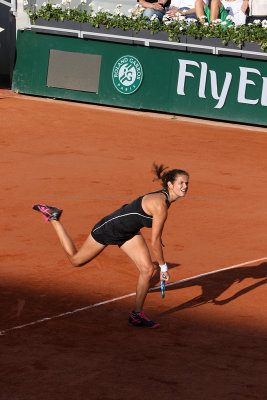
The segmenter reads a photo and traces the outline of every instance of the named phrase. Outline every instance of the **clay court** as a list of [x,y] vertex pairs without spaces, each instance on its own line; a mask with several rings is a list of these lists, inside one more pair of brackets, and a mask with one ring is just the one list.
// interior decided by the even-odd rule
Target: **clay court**
[[[0,275],[1,297],[0,307],[1,313],[1,400],[70,400],[79,399],[102,400],[170,399],[189,400],[223,400],[266,399],[266,341],[267,227],[266,207],[267,199],[267,129],[116,109],[16,95],[7,90],[0,90],[1,147],[1,264]],[[161,324],[161,328],[153,330],[129,326],[127,320],[133,304],[138,270],[117,246],[110,246],[89,264],[81,268],[71,268],[52,228],[31,208],[34,203],[45,203],[63,208],[62,222],[79,248],[99,219],[142,194],[159,189],[159,184],[153,181],[151,170],[153,161],[190,171],[190,188],[186,198],[172,204],[164,231],[165,256],[170,268],[171,284],[166,287],[166,296],[163,300],[158,289],[159,275],[156,267],[145,306],[146,313]],[[144,238],[150,243],[150,230],[143,230]]]

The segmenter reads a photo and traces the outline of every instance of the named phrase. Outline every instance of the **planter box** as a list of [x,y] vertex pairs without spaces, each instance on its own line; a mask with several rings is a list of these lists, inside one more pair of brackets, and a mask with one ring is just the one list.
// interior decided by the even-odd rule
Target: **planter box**
[[[148,41],[148,43],[149,47],[162,48],[179,50],[184,51],[186,50],[186,46],[179,46],[179,42],[171,41],[169,39],[169,33],[167,32],[161,31],[153,34],[151,31],[145,29],[141,29],[138,33],[134,32],[133,33],[133,44],[146,45]],[[180,39],[182,43],[186,43],[186,37],[181,35]],[[141,40],[136,40],[136,39],[140,39]],[[164,42],[165,43],[160,43],[160,42]]]
[[149,47],[163,48],[180,51],[186,51],[186,46],[182,46],[178,44],[180,43],[186,43],[186,36],[182,35],[179,37],[180,41],[173,41],[175,40],[170,41],[169,38],[169,33],[165,32],[160,32],[151,37],[154,41],[155,40],[165,41],[165,43],[153,42],[149,42]]
[[[215,38],[197,38],[189,36],[187,36],[187,51],[194,52],[206,53],[210,54],[214,54],[215,51],[214,48],[221,44],[221,39]],[[198,45],[199,47],[190,46],[190,44],[193,45]],[[202,46],[208,46],[212,48],[206,48]]]
[[[125,31],[119,28],[111,28],[113,27],[108,28],[104,25],[100,25],[99,27],[94,27],[89,23],[82,23],[81,25],[81,29],[83,38],[113,42],[117,43],[132,44],[133,44],[132,36],[133,34],[132,30],[125,30]],[[114,37],[116,36],[121,36],[119,37]],[[100,34],[99,36],[96,34]]]
[[[149,30],[145,29],[141,29],[138,33],[134,32],[133,33],[133,38],[148,39],[152,39],[153,37],[153,33]],[[138,40],[137,43],[138,45]]]
[[[148,39],[152,39],[153,37],[153,36],[152,32],[146,29],[141,29],[137,34],[134,30],[133,33],[133,44],[140,45],[145,45],[147,40]],[[142,39],[140,40],[135,40],[135,38],[138,39]]]
[[[218,39],[220,40],[220,44],[217,47],[220,49],[217,49],[217,54],[220,55],[233,56],[237,57],[241,57],[242,56],[241,49],[237,44],[231,41],[228,41],[228,43],[226,45],[222,44],[222,39]],[[233,50],[235,51],[232,51]]]
[[243,53],[242,54],[242,58],[253,59],[259,60],[263,60],[267,61],[267,52],[263,51],[258,43],[246,42],[244,44],[243,42],[242,50],[250,52],[260,53],[262,54]]
[[31,30],[40,33],[65,36],[74,37],[80,37],[81,30],[83,33],[83,38],[118,43],[129,44],[148,45],[149,47],[170,49],[180,51],[187,51],[201,53],[215,54],[215,47],[217,55],[222,55],[267,61],[267,52],[262,51],[258,43],[253,43],[247,42],[242,45],[242,52],[235,42],[229,41],[226,46],[222,44],[222,39],[218,38],[198,38],[180,35],[180,43],[187,43],[187,46],[179,46],[179,42],[169,40],[169,33],[163,31],[153,34],[150,30],[142,29],[137,33],[130,30],[125,31],[119,28],[108,28],[102,24],[98,28],[94,27],[89,23],[82,23],[75,21],[58,21],[51,19],[47,21],[39,17],[32,26],[31,24]]
[[[51,19],[47,21],[43,19],[39,18],[35,21],[35,25],[31,25],[31,30],[37,32],[42,33],[46,33],[65,36],[69,36],[78,37],[80,34],[80,22],[74,21],[56,21],[55,19]],[[62,31],[58,29],[60,29],[65,29]],[[45,28],[40,28],[43,27]]]
[[158,32],[154,34],[150,35],[150,39],[155,40],[167,41],[168,43],[169,39],[169,34],[168,32],[160,31],[162,32]]

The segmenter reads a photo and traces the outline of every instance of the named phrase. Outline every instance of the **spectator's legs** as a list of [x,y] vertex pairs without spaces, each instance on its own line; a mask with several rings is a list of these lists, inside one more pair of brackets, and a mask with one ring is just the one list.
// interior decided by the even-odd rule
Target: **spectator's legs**
[[[193,14],[186,14],[186,18],[197,19],[198,19],[195,13],[191,13]],[[188,10],[190,9],[187,7],[183,7],[179,9],[179,11]]]
[[[209,6],[210,10],[210,22],[212,25],[212,21],[218,19],[219,14],[222,4],[220,0],[210,0]],[[202,17],[205,15],[204,11],[206,4],[202,1],[204,0],[196,0],[195,4],[196,14],[200,22],[204,23],[205,21],[205,19],[200,17]]]
[[200,17],[203,17],[205,15],[204,10],[206,5],[203,0],[196,0],[195,5],[195,11],[197,18],[201,21],[199,22],[204,23],[205,21],[205,19]]
[[210,5],[209,3],[210,11],[210,23],[215,20],[218,19],[219,14],[222,4],[220,0],[210,0]]
[[157,16],[160,22],[161,20],[162,22],[162,19],[165,13],[165,10],[155,10],[152,8],[146,8],[143,14],[143,17],[148,17],[150,20],[153,15],[157,15]]

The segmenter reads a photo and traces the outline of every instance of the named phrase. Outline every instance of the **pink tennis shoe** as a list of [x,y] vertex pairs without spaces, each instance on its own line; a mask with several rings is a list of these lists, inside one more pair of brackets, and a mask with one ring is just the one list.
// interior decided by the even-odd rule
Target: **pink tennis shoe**
[[44,218],[46,222],[48,222],[52,220],[59,220],[63,210],[59,209],[55,207],[48,206],[43,204],[35,204],[32,208],[37,211],[41,213]]
[[152,328],[156,328],[160,327],[160,324],[155,322],[151,320],[145,315],[143,311],[141,312],[136,312],[132,311],[130,314],[128,322],[132,325],[135,326]]

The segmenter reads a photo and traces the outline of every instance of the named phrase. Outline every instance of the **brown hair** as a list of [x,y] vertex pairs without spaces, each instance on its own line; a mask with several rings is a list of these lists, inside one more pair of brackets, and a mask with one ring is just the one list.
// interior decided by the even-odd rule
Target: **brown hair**
[[166,167],[162,164],[158,165],[155,163],[153,163],[153,172],[156,176],[154,180],[160,180],[162,181],[162,185],[164,189],[168,189],[168,183],[169,181],[173,184],[175,180],[178,175],[186,175],[189,179],[189,173],[183,170],[177,169],[175,169],[169,170],[163,173],[168,167]]

